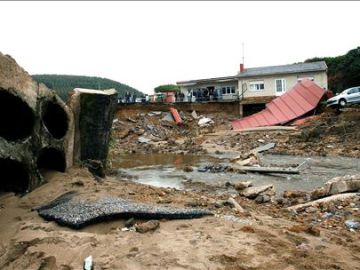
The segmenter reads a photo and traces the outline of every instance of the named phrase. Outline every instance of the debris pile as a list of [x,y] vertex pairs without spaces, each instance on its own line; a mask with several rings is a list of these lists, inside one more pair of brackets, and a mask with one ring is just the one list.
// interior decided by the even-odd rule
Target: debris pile
[[165,112],[155,111],[146,113],[140,112],[122,114],[121,109],[113,123],[113,129],[111,147],[112,154],[141,152],[142,153],[180,153],[201,154],[206,153],[201,145],[203,141],[202,137],[207,134],[215,131],[215,122],[217,129],[228,128],[230,128],[230,124],[226,115],[212,115],[207,117],[199,116],[194,112],[190,113],[180,111],[182,122],[181,126],[176,124],[170,112]]

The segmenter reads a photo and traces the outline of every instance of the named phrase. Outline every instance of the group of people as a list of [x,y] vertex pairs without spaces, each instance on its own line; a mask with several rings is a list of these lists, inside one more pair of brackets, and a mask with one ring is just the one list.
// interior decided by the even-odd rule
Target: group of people
[[193,89],[188,92],[188,101],[191,102],[198,101],[202,101],[217,100],[221,99],[221,94],[220,90],[216,89],[210,89],[210,90],[206,88],[199,88],[197,89]]

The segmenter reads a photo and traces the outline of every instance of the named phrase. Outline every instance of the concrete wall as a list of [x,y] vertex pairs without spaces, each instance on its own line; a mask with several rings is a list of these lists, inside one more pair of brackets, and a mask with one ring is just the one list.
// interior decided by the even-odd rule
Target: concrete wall
[[220,102],[198,103],[192,103],[188,102],[169,104],[150,103],[148,104],[119,104],[117,110],[117,115],[126,115],[128,111],[132,113],[137,112],[164,111],[168,112],[170,107],[174,107],[180,111],[192,112],[194,110],[199,113],[207,113],[226,112],[235,117],[240,117],[240,105],[238,101],[234,101],[232,102]]
[[[239,81],[238,89],[242,89],[242,84],[246,84],[247,90],[244,94],[244,97],[250,97],[271,96],[276,96],[275,83],[275,79],[285,79],[285,87],[286,91],[292,88],[297,82],[299,78],[309,77],[313,77],[316,84],[323,88],[328,88],[327,80],[327,76],[326,72],[313,72],[309,73],[301,73],[284,75],[280,75],[261,77],[246,78]],[[254,81],[264,81],[264,90],[260,91],[250,91],[250,83]]]

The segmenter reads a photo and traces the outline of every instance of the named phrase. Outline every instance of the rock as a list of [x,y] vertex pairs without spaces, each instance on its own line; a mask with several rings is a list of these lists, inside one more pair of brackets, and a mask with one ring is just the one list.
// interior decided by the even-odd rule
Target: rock
[[125,225],[125,227],[129,228],[134,226],[135,224],[135,219],[133,218],[131,218],[127,220],[124,225]]
[[307,193],[303,191],[284,191],[283,196],[285,198],[293,198],[306,197],[307,195]]
[[194,169],[190,166],[185,166],[183,170],[186,172],[192,172]]
[[216,208],[220,208],[224,207],[224,206],[226,203],[226,201],[222,200],[218,200],[220,201],[216,201],[214,204],[214,205]]
[[322,187],[312,191],[310,195],[311,200],[316,200],[327,196],[328,192],[324,187]]
[[269,195],[265,194],[261,194],[259,195],[255,198],[255,202],[258,203],[265,203],[270,202],[271,198]]
[[234,188],[237,190],[244,190],[244,189],[252,186],[252,182],[250,181],[241,181],[233,183]]
[[105,178],[105,169],[102,162],[99,160],[93,160],[90,159],[83,161],[83,165],[88,168],[88,170],[94,175],[103,178]]
[[360,223],[359,221],[351,220],[347,220],[346,219],[345,224],[348,229],[360,229]]
[[138,138],[138,143],[145,144],[149,143],[151,140],[152,139],[148,138],[142,136]]
[[274,189],[273,185],[262,185],[264,186],[253,187],[249,187],[245,189],[238,193],[240,194],[240,195],[251,199],[255,198],[260,194]]
[[256,155],[251,155],[249,158],[242,160],[235,161],[237,162],[235,163],[241,166],[252,166],[260,163],[259,162],[259,161]]
[[315,207],[310,207],[306,208],[305,212],[308,213],[314,213],[318,211],[319,209]]
[[234,207],[237,212],[241,213],[245,213],[245,210],[238,204],[239,203],[235,201],[235,199],[230,197],[230,198],[226,201]]
[[157,220],[151,220],[144,223],[138,224],[135,225],[136,231],[140,233],[145,233],[151,231],[155,231],[160,226],[160,222]]

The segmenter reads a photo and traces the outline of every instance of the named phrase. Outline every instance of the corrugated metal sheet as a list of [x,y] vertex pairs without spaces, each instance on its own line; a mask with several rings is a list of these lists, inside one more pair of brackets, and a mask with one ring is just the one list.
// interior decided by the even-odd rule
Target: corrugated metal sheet
[[233,129],[238,130],[256,127],[284,124],[301,116],[313,110],[318,104],[326,92],[326,91],[313,82],[305,79],[296,84],[294,87],[279,97],[267,104],[265,109],[257,113],[232,122]]

